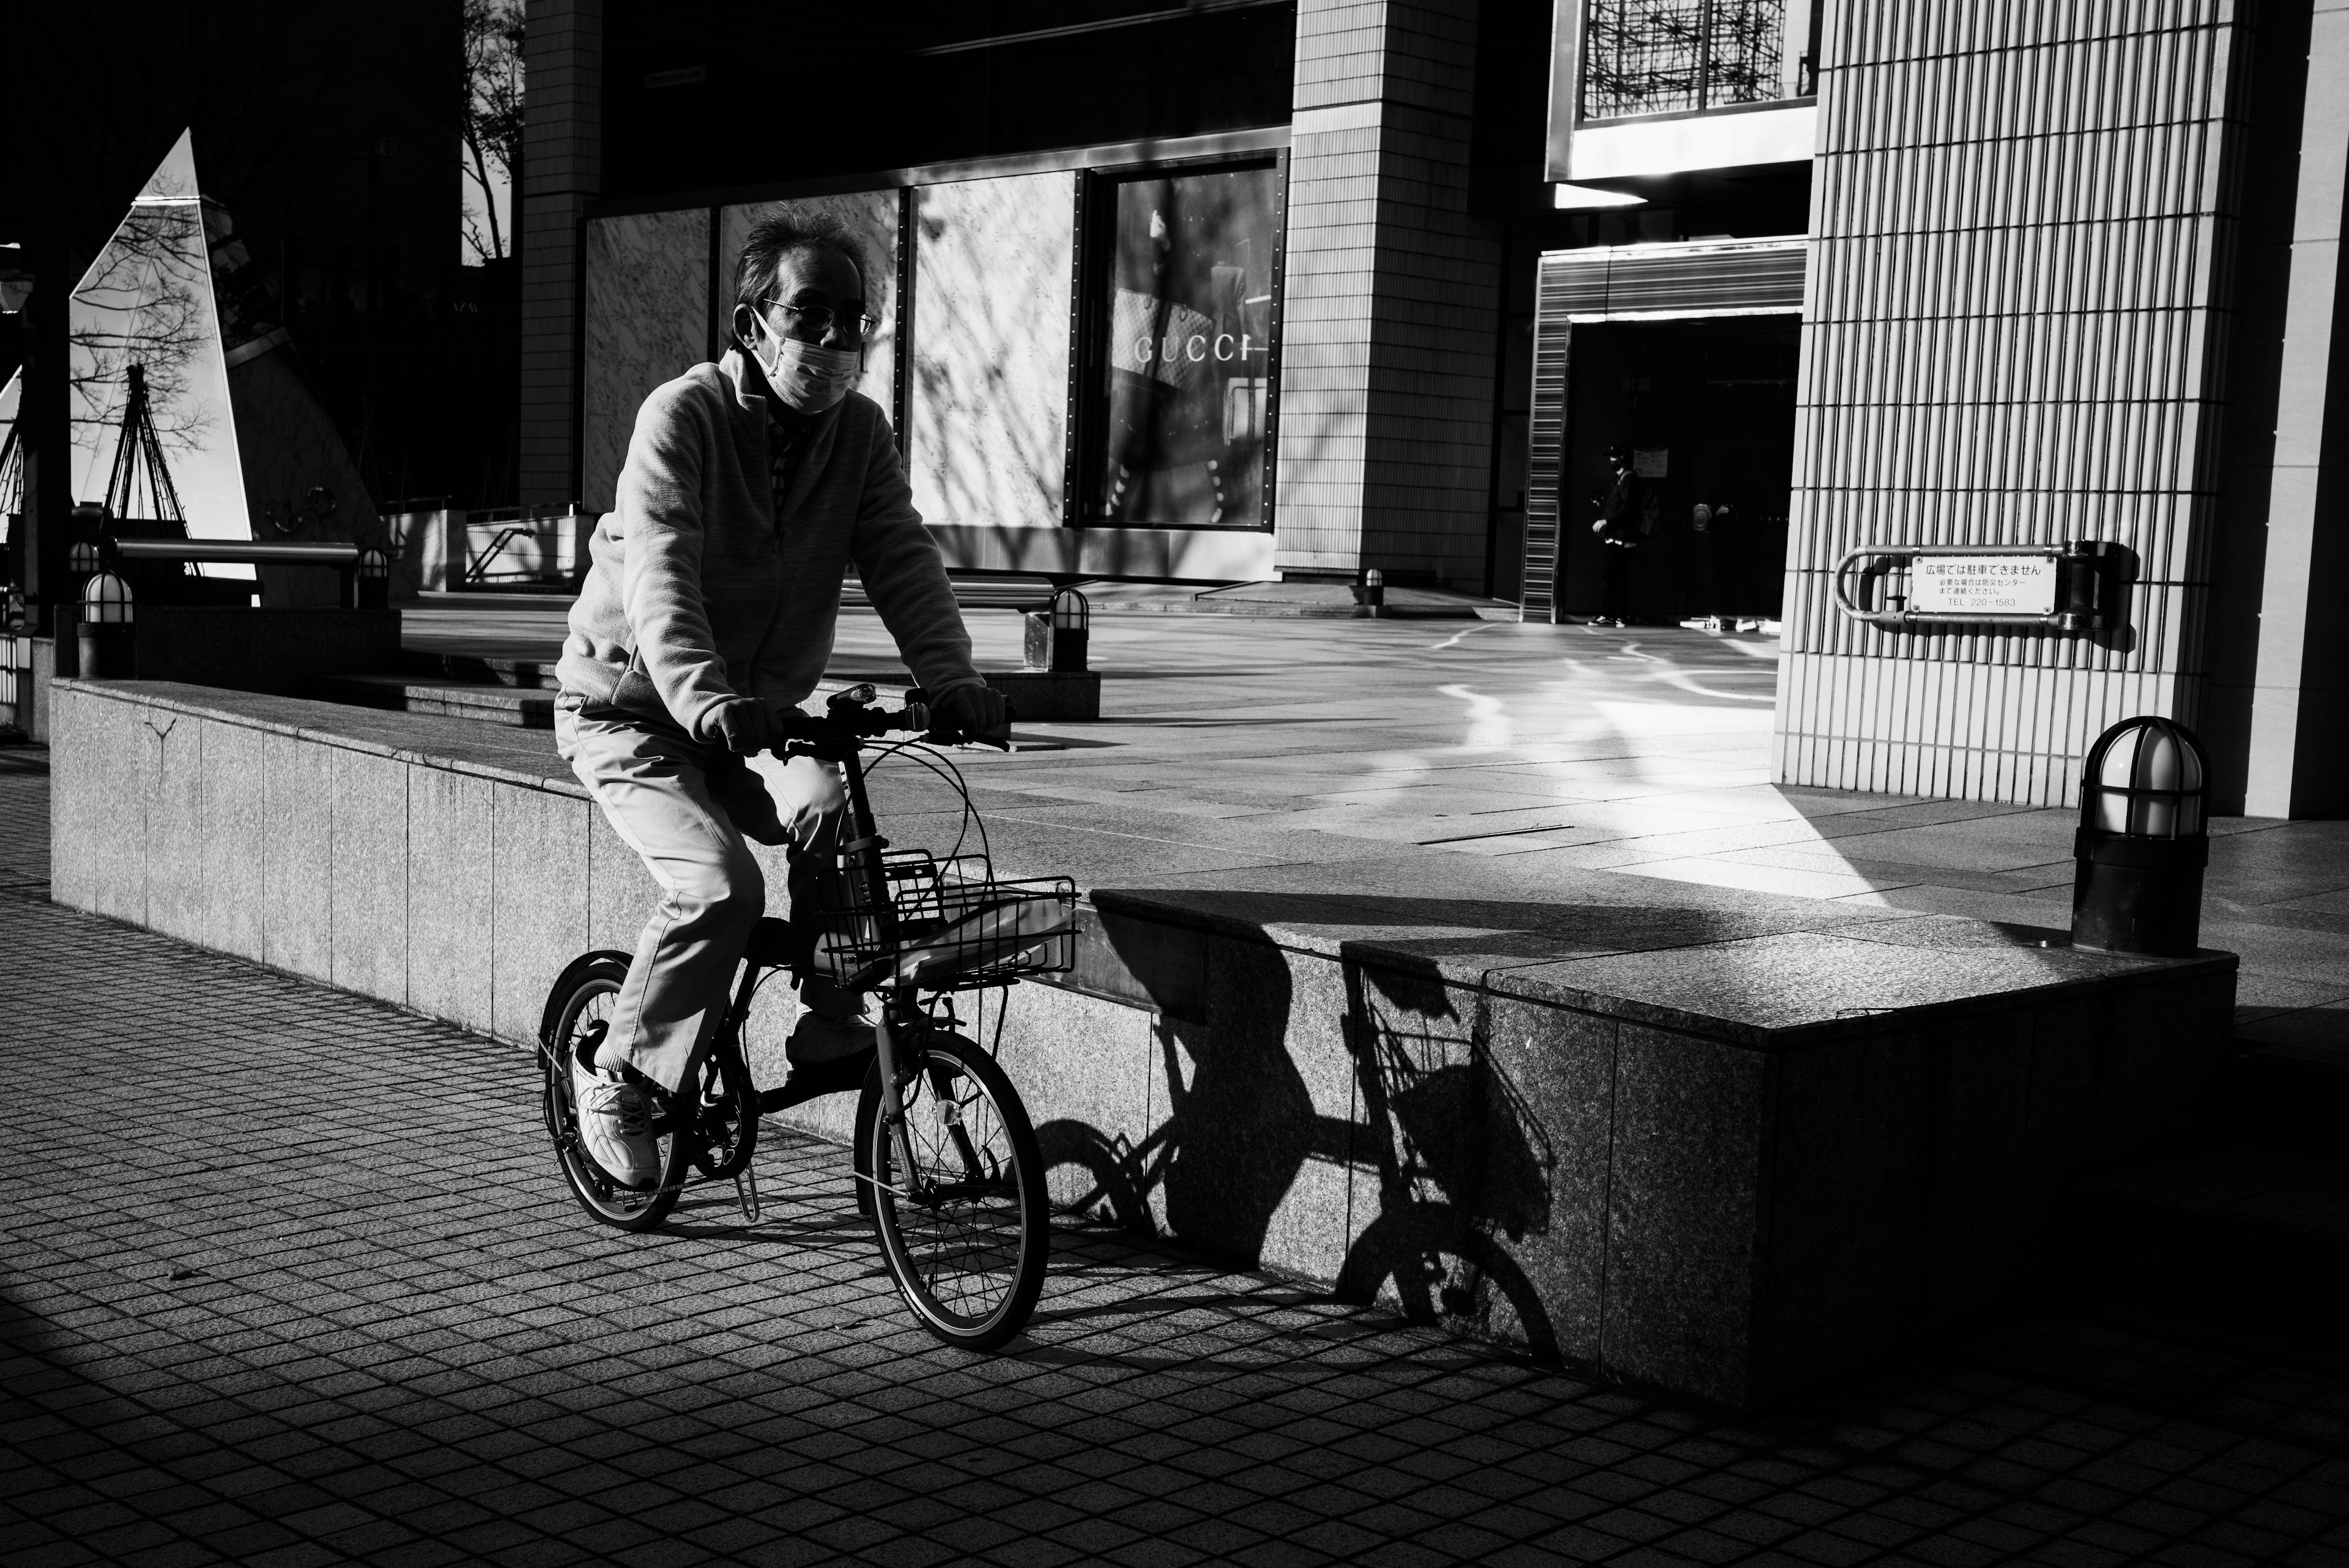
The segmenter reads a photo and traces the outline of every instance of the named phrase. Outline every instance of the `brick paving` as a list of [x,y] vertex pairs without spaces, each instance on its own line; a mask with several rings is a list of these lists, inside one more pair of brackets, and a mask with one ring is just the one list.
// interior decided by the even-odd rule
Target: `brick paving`
[[[852,1201],[843,1150],[775,1133],[761,1154],[766,1215],[745,1225],[730,1199],[687,1203],[667,1233],[631,1239],[588,1225],[559,1189],[537,1122],[528,1056],[391,1009],[49,905],[24,888],[0,896],[11,999],[2,1040],[22,1092],[0,1275],[6,1361],[0,1407],[0,1554],[15,1568],[74,1563],[1990,1563],[2349,1564],[2349,1381],[2325,1315],[2273,1310],[2318,1257],[2237,1234],[2205,1246],[2110,1206],[2074,1216],[2025,1293],[1865,1377],[1768,1416],[1740,1416],[1616,1389],[1328,1301],[1307,1287],[1070,1228],[1030,1334],[992,1358],[936,1347],[896,1303]],[[2217,1288],[2163,1317],[2164,1271],[2181,1260]]]
[[48,879],[50,830],[47,748],[44,746],[0,746],[0,888],[46,887]]

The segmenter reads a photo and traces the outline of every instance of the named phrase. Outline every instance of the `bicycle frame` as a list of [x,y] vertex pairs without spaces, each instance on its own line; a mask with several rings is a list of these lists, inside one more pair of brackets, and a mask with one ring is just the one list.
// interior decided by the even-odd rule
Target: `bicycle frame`
[[[888,845],[881,836],[871,807],[860,753],[853,747],[841,762],[847,797],[847,826],[852,836],[839,849],[854,859],[842,869],[844,875],[862,875],[874,897],[879,937],[885,948],[895,949],[898,935],[895,911],[887,895],[886,873],[882,856]],[[897,1156],[898,1167],[907,1183],[916,1182],[917,1169],[906,1128],[895,1051],[895,1025],[911,1008],[910,987],[894,984],[885,992],[875,1027],[875,1045],[880,1084],[880,1111]],[[918,1199],[918,1193],[908,1190],[907,1197]]]

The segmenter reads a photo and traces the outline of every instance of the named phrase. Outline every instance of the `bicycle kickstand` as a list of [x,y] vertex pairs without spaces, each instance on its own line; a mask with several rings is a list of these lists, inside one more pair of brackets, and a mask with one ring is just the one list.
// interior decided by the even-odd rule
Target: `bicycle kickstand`
[[761,1199],[754,1168],[747,1166],[734,1179],[737,1190],[738,1200],[745,1223],[756,1223],[760,1218],[761,1210]]

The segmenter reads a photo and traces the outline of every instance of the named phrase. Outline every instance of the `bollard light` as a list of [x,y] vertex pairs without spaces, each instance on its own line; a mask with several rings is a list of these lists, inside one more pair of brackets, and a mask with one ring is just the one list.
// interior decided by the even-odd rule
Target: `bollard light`
[[356,608],[379,610],[389,607],[389,560],[380,549],[370,546],[359,552],[356,568]]
[[2142,716],[2112,725],[2091,748],[2083,769],[2081,818],[2076,836],[2073,932],[2076,947],[2182,958],[2197,951],[2203,872],[2208,861],[2207,765],[2199,742],[2188,728],[2164,717]]
[[1090,607],[1088,597],[1073,587],[1062,587],[1054,594],[1050,607],[1051,645],[1050,669],[1055,672],[1083,672],[1088,669]]
[[84,624],[129,625],[134,618],[132,597],[128,583],[111,572],[99,572],[83,587],[81,597],[81,619]]
[[78,674],[85,679],[130,679],[135,674],[135,638],[132,595],[125,580],[111,572],[100,572],[90,578],[82,590],[78,639]]

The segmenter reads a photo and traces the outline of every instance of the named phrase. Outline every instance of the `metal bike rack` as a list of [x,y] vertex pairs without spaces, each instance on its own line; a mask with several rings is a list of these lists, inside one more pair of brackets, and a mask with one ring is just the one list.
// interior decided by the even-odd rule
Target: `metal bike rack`
[[[2120,621],[2122,569],[2128,554],[2116,541],[2076,540],[2035,545],[1930,545],[1872,544],[1846,553],[1832,575],[1836,607],[1849,619],[1888,629],[1912,630],[1962,625],[2031,627],[2076,633],[2102,630]],[[2054,607],[2045,611],[2003,611],[1985,608],[1920,609],[1913,607],[1917,561],[1939,557],[1978,559],[2028,558],[2053,562],[2055,578]]]

